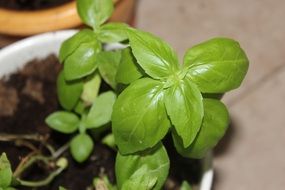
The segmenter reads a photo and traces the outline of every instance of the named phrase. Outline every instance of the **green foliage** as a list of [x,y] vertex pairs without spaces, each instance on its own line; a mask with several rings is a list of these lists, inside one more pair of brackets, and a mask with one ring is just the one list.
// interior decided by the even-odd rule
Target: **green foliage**
[[105,43],[109,43],[120,42],[125,40],[128,38],[126,33],[125,31],[128,27],[128,25],[121,23],[108,23],[104,25],[103,24],[100,30],[99,37],[100,41]]
[[12,182],[12,172],[10,163],[5,153],[2,153],[1,157],[0,155],[0,189],[8,189]]
[[83,86],[83,82],[81,81],[67,81],[65,80],[63,72],[61,71],[58,76],[57,81],[57,93],[59,102],[61,106],[65,109],[70,111],[71,110],[75,107],[80,98],[82,92]]
[[111,116],[113,109],[113,105],[116,99],[116,95],[111,91],[109,91],[99,95],[94,101],[90,110],[87,116],[83,121],[86,128],[97,128],[102,126],[106,124],[111,121]]
[[87,134],[82,133],[84,134],[79,134],[74,137],[71,141],[70,146],[71,153],[73,157],[77,162],[81,163],[85,161],[89,156],[91,153],[93,149],[94,145],[92,138]]
[[100,73],[105,82],[109,84],[113,89],[116,89],[117,83],[115,79],[118,68],[121,58],[121,51],[106,51],[98,54],[98,61],[99,67],[98,65],[99,71]]
[[114,9],[112,0],[103,0],[105,1],[99,0],[77,0],[77,10],[82,21],[86,24],[94,28],[95,29],[97,28],[107,20],[111,15]]
[[201,128],[197,136],[192,144],[188,147],[184,148],[181,141],[181,138],[176,135],[178,134],[173,134],[174,143],[177,150],[180,154],[186,157],[193,158],[203,158],[210,149],[214,147],[223,136],[227,129],[229,122],[229,115],[227,110],[224,104],[218,100],[210,99],[204,99],[203,101],[205,114]]
[[120,94],[114,106],[112,118],[113,130],[115,137],[116,144],[117,144],[121,153],[126,154],[144,150],[157,144],[166,134],[170,126],[163,100],[164,99],[163,86],[161,82],[148,78],[144,78],[138,80],[133,83]]
[[117,70],[116,77],[116,81],[119,83],[125,84],[129,84],[134,81],[142,77],[143,75],[143,73],[141,69],[138,65],[135,58],[132,53],[130,48],[125,48],[122,52],[121,59]]
[[239,87],[248,69],[248,60],[244,52],[240,47],[239,43],[233,40],[225,38],[214,38],[214,39],[204,42],[193,47],[188,50],[185,55],[184,60],[184,67],[188,69],[187,77],[196,84],[203,93],[222,93]]
[[100,75],[96,72],[89,76],[88,76],[84,82],[82,96],[81,94],[81,98],[86,105],[92,105],[92,104],[98,95],[101,83],[101,79]]
[[133,53],[138,63],[144,70],[149,76],[155,79],[167,78],[168,76],[177,72],[179,68],[177,55],[173,50],[168,44],[157,37],[149,33],[136,30],[129,30],[128,34],[129,34],[130,45]]
[[58,111],[49,115],[46,119],[46,123],[53,129],[62,133],[70,134],[71,133],[75,132],[78,128],[79,124],[79,120],[78,116],[71,112],[63,111]]
[[135,187],[141,190],[145,189],[160,190],[162,187],[167,177],[169,168],[169,159],[166,151],[162,144],[158,144],[157,146],[152,149],[136,154],[126,155],[122,155],[118,152],[116,160],[115,170],[116,174],[117,182],[118,187],[124,189],[124,190],[131,189],[131,187]]

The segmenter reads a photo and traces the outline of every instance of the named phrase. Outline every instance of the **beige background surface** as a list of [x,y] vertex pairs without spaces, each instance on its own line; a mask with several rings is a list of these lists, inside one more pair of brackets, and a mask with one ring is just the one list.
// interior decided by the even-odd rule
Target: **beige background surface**
[[241,88],[226,95],[224,101],[229,107],[232,119],[232,125],[226,136],[217,148],[214,162],[215,174],[214,190],[285,190],[285,78],[285,0],[141,0],[138,7],[137,22],[138,27],[159,35],[175,47],[181,57],[187,48],[206,39],[216,36],[224,36],[233,38],[240,41],[241,45],[246,51],[250,60],[250,68],[247,76]]

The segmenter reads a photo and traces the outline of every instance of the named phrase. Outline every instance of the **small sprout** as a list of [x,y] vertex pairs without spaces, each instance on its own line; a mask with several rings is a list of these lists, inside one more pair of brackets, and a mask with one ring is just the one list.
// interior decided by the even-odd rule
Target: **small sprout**
[[68,164],[68,160],[65,158],[63,157],[59,159],[56,163],[57,166],[63,169],[67,168]]

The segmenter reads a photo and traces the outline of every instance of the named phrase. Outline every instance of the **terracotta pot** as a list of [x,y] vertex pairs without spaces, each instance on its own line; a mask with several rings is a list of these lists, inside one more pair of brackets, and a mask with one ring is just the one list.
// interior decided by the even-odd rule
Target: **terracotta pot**
[[[0,33],[9,35],[26,36],[45,32],[70,28],[76,27],[82,24],[77,14],[75,1],[62,5],[52,8],[42,10],[32,11],[22,11],[3,9],[0,8]],[[114,0],[115,10],[110,20],[113,21],[120,21],[129,23],[133,21],[132,20],[133,15],[135,6],[135,0]]]
[[[66,39],[75,34],[76,30],[64,30],[66,31],[61,31],[49,33],[42,34],[25,39],[17,42],[0,50],[0,78],[11,73],[24,66],[25,63],[35,58],[43,58],[51,54],[57,54],[59,50],[61,43]],[[210,151],[209,153],[203,161],[203,166],[202,177],[200,182],[198,186],[193,188],[193,190],[211,190],[213,179],[214,174],[212,164],[212,156]],[[112,49],[116,49],[118,47],[115,43],[108,48]]]

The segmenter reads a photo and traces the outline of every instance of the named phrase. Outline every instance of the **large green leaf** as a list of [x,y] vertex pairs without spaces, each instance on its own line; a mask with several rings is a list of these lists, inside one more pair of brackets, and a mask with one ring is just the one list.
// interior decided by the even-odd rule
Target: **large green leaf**
[[67,57],[64,63],[64,71],[65,79],[68,80],[72,80],[81,78],[86,76],[94,72],[97,67],[96,57],[98,52],[100,51],[101,47],[100,43],[97,41],[91,41],[93,42],[86,43],[82,43],[71,55]]
[[186,53],[184,59],[184,67],[189,70],[187,75],[191,80],[197,84],[202,93],[222,93],[239,87],[248,69],[248,60],[245,53],[241,48],[238,42],[230,39],[224,38],[216,38],[197,45],[189,49]]
[[102,24],[110,17],[112,13],[114,8],[112,0],[77,0],[77,10],[80,17],[83,22],[88,25],[94,28],[94,29],[99,27]]
[[121,58],[116,75],[116,82],[124,84],[129,84],[134,81],[142,77],[143,76],[143,72],[139,65],[138,65],[136,60],[133,55],[130,48],[125,48],[122,52]]
[[94,101],[90,110],[87,116],[84,121],[84,126],[87,128],[97,128],[111,121],[111,117],[113,108],[113,105],[116,99],[116,96],[114,92],[110,91],[109,91],[99,95]]
[[203,99],[204,107],[204,111],[205,113],[201,129],[196,138],[190,146],[186,148],[183,148],[181,138],[174,134],[173,135],[175,146],[178,152],[182,155],[186,157],[195,158],[201,158],[205,156],[208,151],[214,147],[223,136],[227,129],[229,122],[229,115],[227,110],[224,104],[218,100],[212,99]]
[[76,161],[80,163],[84,162],[88,158],[92,151],[94,146],[93,140],[92,139],[88,134],[82,133],[83,134],[79,134],[76,136],[71,140],[70,147],[71,153],[73,157]]
[[161,82],[148,78],[143,78],[134,82],[121,93],[114,105],[112,119],[112,127],[116,142],[122,155],[139,151],[155,146],[166,134],[170,126],[170,122],[167,116],[163,100],[164,96],[163,85]]
[[166,78],[170,75],[175,73],[179,70],[178,59],[176,54],[172,48],[165,42],[159,38],[149,33],[136,30],[129,30],[128,34],[129,36],[130,45],[132,49],[133,53],[137,60],[139,65],[143,68],[145,72],[153,78],[158,79]]
[[184,147],[188,146],[192,143],[200,129],[203,117],[203,107],[202,96],[197,86],[187,79],[184,79],[174,85],[168,89],[165,97],[165,101],[166,109],[172,123],[173,124],[178,135],[182,138]]
[[77,129],[79,124],[79,120],[78,116],[71,112],[63,111],[58,111],[51,114],[46,118],[45,122],[53,129],[62,133],[66,133],[67,134],[75,132]]
[[10,163],[5,153],[2,153],[0,157],[0,189],[4,188],[4,189],[8,187],[8,185],[9,187],[12,181],[12,172]]
[[63,42],[60,49],[59,54],[59,59],[61,63],[63,63],[65,59],[75,51],[82,43],[86,43],[91,41],[96,40],[96,35],[92,30],[88,29],[84,29],[78,32],[74,35]]
[[99,40],[105,43],[109,43],[120,42],[126,40],[128,37],[126,31],[128,29],[128,25],[127,25],[123,23],[108,23],[104,25],[100,28],[99,39]]
[[121,56],[121,51],[106,51],[104,52],[100,52],[98,55],[98,68],[101,75],[105,82],[109,84],[113,89],[116,89],[116,86],[117,84],[115,80],[116,75],[118,67],[120,62]]
[[67,81],[65,80],[63,72],[61,71],[58,76],[57,81],[57,93],[60,105],[65,109],[68,110],[72,110],[75,106],[79,100],[82,92],[83,86],[83,85],[82,81],[78,80],[79,81]]
[[94,101],[98,95],[101,83],[101,78],[98,72],[96,72],[88,76],[85,80],[83,88],[83,91],[81,95],[81,98],[86,105],[90,106]]
[[148,179],[156,179],[152,184],[155,182],[155,187],[154,185],[153,190],[160,190],[164,184],[168,174],[170,162],[167,153],[165,149],[161,143],[160,143],[152,149],[141,153],[140,154],[122,155],[118,152],[116,160],[115,169],[116,176],[119,189],[123,186],[123,184],[130,179],[134,181],[132,182],[137,182],[139,175],[145,179],[140,179],[144,181]]

